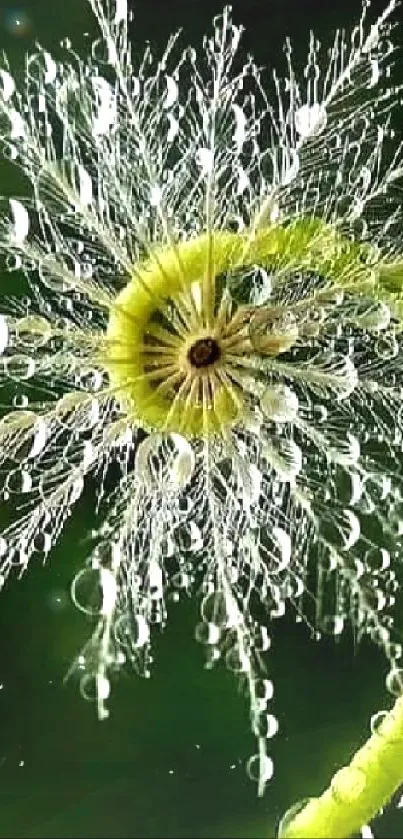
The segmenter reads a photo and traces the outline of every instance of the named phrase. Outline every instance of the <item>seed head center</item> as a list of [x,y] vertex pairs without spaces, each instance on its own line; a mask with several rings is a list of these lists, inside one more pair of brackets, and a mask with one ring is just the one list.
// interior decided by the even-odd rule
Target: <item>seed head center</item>
[[196,369],[204,368],[212,365],[220,359],[221,353],[220,347],[218,343],[214,338],[209,337],[205,337],[197,340],[193,343],[188,352],[188,362]]

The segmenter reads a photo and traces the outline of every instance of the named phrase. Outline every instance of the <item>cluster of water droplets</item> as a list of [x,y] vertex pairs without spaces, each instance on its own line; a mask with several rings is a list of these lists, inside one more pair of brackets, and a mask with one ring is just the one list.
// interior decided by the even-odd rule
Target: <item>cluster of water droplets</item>
[[[379,251],[375,263],[400,257],[393,236],[403,217],[395,189],[403,168],[400,148],[387,160],[392,131],[387,114],[402,94],[388,84],[392,55],[388,17],[396,5],[393,0],[373,28],[366,24],[367,6],[350,39],[339,33],[328,52],[312,36],[303,80],[297,83],[289,44],[286,49],[287,72],[284,82],[273,74],[274,100],[268,101],[264,78],[251,58],[237,74],[234,67],[241,30],[233,25],[228,8],[217,20],[200,56],[191,48],[178,56],[174,37],[159,61],[148,48],[137,64],[131,54],[125,0],[107,6],[90,0],[102,32],[87,61],[80,60],[67,42],[65,63],[41,51],[27,59],[24,90],[19,91],[7,63],[0,70],[0,138],[5,155],[22,169],[34,188],[31,202],[12,198],[0,224],[0,248],[11,271],[23,271],[28,282],[31,305],[6,301],[0,321],[0,380],[12,408],[0,421],[0,461],[5,514],[11,516],[0,538],[0,570],[2,583],[13,568],[22,574],[32,554],[48,555],[90,476],[98,487],[99,522],[93,533],[94,551],[72,583],[75,606],[94,620],[93,634],[74,664],[84,697],[96,701],[100,718],[106,717],[111,680],[129,662],[141,675],[150,676],[152,628],[166,623],[169,603],[195,590],[201,598],[195,639],[205,647],[208,668],[220,659],[241,679],[250,698],[252,730],[259,744],[247,767],[262,792],[273,771],[269,744],[279,725],[272,711],[273,685],[263,668],[270,649],[269,621],[282,616],[290,603],[317,637],[324,632],[339,636],[348,622],[382,646],[390,663],[388,689],[399,690],[401,648],[394,638],[394,621],[400,605],[403,495],[399,464],[402,448],[401,329],[393,296],[376,299],[374,272],[368,263],[366,294],[352,273],[309,240],[307,259],[297,266],[294,251],[226,277],[224,290],[236,308],[246,304],[252,312],[243,335],[251,350],[238,375],[246,407],[241,423],[220,439],[194,441],[141,428],[141,417],[127,417],[109,385],[103,361],[105,327],[117,293],[142,260],[204,232],[240,230],[251,238],[268,224],[291,225],[314,215],[361,242],[370,238]],[[110,490],[110,464],[118,469]]]

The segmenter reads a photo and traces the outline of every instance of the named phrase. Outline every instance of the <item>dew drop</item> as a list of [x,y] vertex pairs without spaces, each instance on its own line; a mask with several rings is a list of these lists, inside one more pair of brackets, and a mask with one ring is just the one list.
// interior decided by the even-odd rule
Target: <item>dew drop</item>
[[379,734],[381,733],[380,729],[383,722],[388,716],[388,712],[385,710],[381,710],[371,716],[370,723],[370,729],[372,734]]
[[357,464],[360,458],[360,443],[357,437],[349,432],[346,432],[346,440],[339,440],[337,447],[330,445],[328,451],[329,456],[333,462],[343,466],[349,466]]
[[35,551],[42,554],[48,554],[52,546],[52,538],[50,533],[44,530],[40,530],[35,533],[33,542],[33,546]]
[[214,163],[214,156],[212,150],[209,148],[203,147],[199,147],[196,152],[196,160],[200,167],[202,176],[208,175],[213,171]]
[[302,139],[318,135],[326,128],[327,118],[326,108],[318,102],[311,105],[305,104],[298,108],[295,113],[295,126],[296,130]]
[[35,361],[31,356],[15,354],[17,355],[10,356],[3,359],[4,370],[7,376],[16,381],[24,381],[33,377],[35,373]]
[[253,680],[253,688],[255,696],[258,701],[266,703],[271,700],[274,694],[274,686],[271,680],[259,677]]
[[355,320],[357,326],[365,330],[373,332],[379,332],[386,329],[389,326],[391,318],[391,312],[389,306],[382,302],[371,302],[371,303],[363,314],[357,316]]
[[32,478],[30,472],[25,469],[15,469],[8,473],[5,483],[5,486],[8,492],[15,494],[28,493],[32,490]]
[[345,622],[345,618],[341,615],[324,615],[322,619],[321,618],[320,628],[324,633],[336,637],[342,634],[344,628]]
[[277,572],[286,568],[290,564],[291,558],[291,539],[288,533],[282,528],[276,526],[272,528],[272,532],[277,548],[279,554],[279,558],[276,564],[276,568]]
[[135,468],[137,475],[149,488],[158,489],[165,487],[174,491],[182,490],[188,483],[193,473],[195,462],[195,455],[192,445],[181,435],[174,433],[165,435],[156,433],[150,435],[140,443],[136,451]]
[[148,644],[150,637],[150,630],[148,622],[143,615],[139,614],[131,618],[124,614],[115,621],[114,632],[117,641],[123,645],[132,647],[136,649],[140,649],[144,647]]
[[282,839],[287,836],[288,831],[291,824],[297,815],[302,812],[309,803],[316,799],[310,798],[304,798],[297,802],[292,805],[286,812],[281,819],[278,828],[277,835],[278,839]]
[[215,591],[203,598],[200,609],[202,618],[208,623],[212,623],[219,627],[228,627],[231,623],[231,612],[225,596],[221,591]]
[[246,771],[248,776],[251,780],[263,785],[269,781],[273,777],[274,771],[274,764],[272,759],[267,755],[263,755],[255,754],[248,759],[246,766]]
[[59,272],[55,271],[55,265],[50,266],[46,264],[46,258],[43,263],[38,266],[38,273],[43,285],[47,287],[50,290],[59,294],[63,294],[68,291],[71,291],[74,286],[74,278],[72,274],[68,275],[66,271],[63,271],[61,267]]
[[403,694],[403,669],[401,668],[392,667],[388,673],[386,677],[385,684],[387,689],[393,696],[397,697]]
[[266,417],[272,421],[279,423],[293,422],[296,418],[298,413],[298,398],[294,391],[288,386],[280,384],[266,389],[262,395],[260,401],[261,408]]
[[221,635],[221,631],[219,626],[216,623],[205,621],[197,623],[195,630],[195,637],[198,642],[203,644],[210,645],[215,645],[219,643]]
[[47,428],[45,420],[34,413],[30,411],[19,410],[11,412],[0,420],[0,447],[8,449],[10,455],[14,460],[21,461],[28,459],[37,457],[45,446],[47,434]]
[[299,334],[298,328],[295,317],[290,311],[286,311],[280,314],[275,316],[268,310],[264,306],[251,317],[249,325],[249,336],[253,349],[258,353],[270,356],[277,356],[289,351],[295,344],[298,338]]
[[325,540],[340,550],[347,551],[357,542],[360,536],[361,529],[359,519],[350,509],[347,508],[335,514],[330,518],[323,515],[319,520],[319,529],[321,534]]
[[160,565],[157,561],[150,561],[148,568],[148,579],[150,598],[153,600],[161,600],[163,596],[163,574],[162,569]]
[[374,347],[375,351],[379,358],[384,360],[388,360],[396,357],[399,351],[399,347],[398,342],[393,334],[386,334],[381,335],[377,340]]
[[100,570],[95,568],[86,568],[78,572],[74,578],[71,587],[71,594],[74,605],[81,611],[90,616],[96,616],[102,614],[103,597]]
[[63,427],[70,430],[81,431],[93,428],[96,424],[99,418],[99,404],[97,399],[93,396],[80,391],[65,393],[58,401],[54,409],[55,417]]
[[264,712],[260,712],[253,715],[252,726],[252,730],[256,737],[263,737],[269,739],[275,736],[279,730],[279,726],[277,718],[273,714],[269,714]]
[[238,673],[248,673],[251,668],[251,663],[249,659],[237,646],[234,646],[226,652],[225,657],[225,662],[226,666],[231,672]]
[[110,691],[110,682],[104,675],[87,673],[80,679],[80,692],[83,698],[88,701],[94,701],[105,700],[109,697]]
[[266,651],[270,648],[271,644],[271,639],[266,626],[255,626],[251,633],[251,637],[253,648],[254,649],[261,652]]
[[390,566],[391,559],[389,551],[387,549],[374,546],[367,550],[364,556],[365,567],[371,572],[384,571]]
[[43,317],[36,315],[31,315],[20,319],[16,322],[15,327],[16,339],[26,350],[35,349],[45,344],[51,336],[52,332],[50,323]]

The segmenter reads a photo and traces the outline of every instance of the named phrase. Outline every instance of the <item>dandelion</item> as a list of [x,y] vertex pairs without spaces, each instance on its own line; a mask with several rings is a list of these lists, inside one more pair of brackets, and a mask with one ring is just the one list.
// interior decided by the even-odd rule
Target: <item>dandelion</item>
[[403,97],[393,80],[395,0],[371,23],[368,3],[350,37],[339,32],[328,51],[311,36],[305,70],[296,78],[290,42],[285,44],[286,75],[266,77],[250,56],[243,65],[238,50],[241,32],[225,8],[198,55],[193,48],[180,52],[176,35],[158,60],[148,46],[140,59],[129,38],[131,19],[124,1],[89,0],[101,32],[84,61],[65,42],[63,62],[41,49],[26,60],[24,85],[19,89],[5,60],[0,71],[0,127],[3,152],[31,184],[31,195],[9,197],[1,215],[0,246],[9,270],[23,273],[29,295],[2,299],[0,332],[2,389],[10,408],[0,421],[3,511],[10,518],[0,538],[0,567],[3,583],[12,571],[23,574],[31,557],[47,557],[86,486],[95,493],[97,520],[90,557],[71,585],[75,606],[93,618],[93,634],[74,663],[84,697],[95,699],[100,719],[107,717],[110,687],[118,671],[130,664],[141,675],[149,677],[154,630],[166,624],[169,601],[194,591],[201,601],[195,639],[205,646],[208,668],[219,659],[240,678],[248,694],[256,752],[247,763],[261,794],[274,771],[268,743],[279,727],[271,708],[273,685],[264,668],[272,620],[281,617],[290,604],[317,639],[324,632],[338,637],[349,624],[358,638],[368,635],[383,648],[389,664],[388,687],[394,695],[401,691],[400,647],[394,631],[401,578],[403,488],[399,461],[402,449],[402,368],[403,265],[401,191],[403,148],[393,133],[393,110]]

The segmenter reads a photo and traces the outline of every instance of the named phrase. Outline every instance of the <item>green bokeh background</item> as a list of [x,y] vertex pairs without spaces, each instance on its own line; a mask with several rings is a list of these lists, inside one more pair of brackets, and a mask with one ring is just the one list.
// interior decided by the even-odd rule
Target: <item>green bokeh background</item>
[[[75,680],[62,684],[69,663],[89,634],[89,626],[71,605],[68,592],[71,580],[85,558],[85,537],[92,524],[92,499],[88,494],[77,508],[47,566],[32,566],[23,580],[9,584],[0,599],[0,837],[72,837],[140,837],[168,839],[172,837],[261,837],[273,835],[275,824],[291,803],[321,790],[337,767],[345,763],[367,735],[371,713],[391,704],[383,685],[386,669],[382,656],[367,642],[356,648],[352,640],[312,642],[306,628],[296,624],[292,615],[274,624],[272,649],[267,658],[268,674],[275,684],[273,710],[280,722],[280,734],[271,742],[276,775],[262,801],[256,798],[256,787],[246,777],[244,763],[256,747],[249,731],[247,702],[232,675],[219,666],[212,672],[203,669],[203,651],[193,639],[198,604],[188,599],[170,608],[169,628],[156,640],[153,678],[148,681],[124,676],[113,689],[110,720],[99,724],[93,706],[81,700]],[[281,63],[283,38],[289,33],[299,49],[305,46],[311,26],[326,41],[336,26],[350,25],[359,16],[360,2],[328,3],[312,0],[234,0],[234,19],[245,25],[244,48],[265,64]],[[96,32],[85,0],[34,0],[19,5],[0,3],[0,47],[7,51],[15,68],[22,67],[23,53],[37,41],[55,49],[64,35],[83,44],[83,32]],[[135,34],[140,50],[146,40],[161,49],[172,30],[183,27],[183,43],[198,43],[223,3],[207,0],[137,0]],[[396,837],[403,835],[403,813],[392,806],[377,820],[377,836]],[[7,168],[0,167],[1,192],[7,194],[20,188],[19,178],[11,179]],[[24,32],[9,31],[19,12],[27,17]],[[11,290],[10,279],[0,279],[3,289]]]

